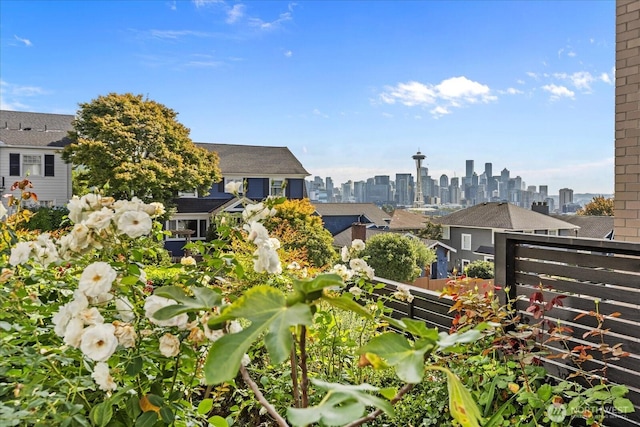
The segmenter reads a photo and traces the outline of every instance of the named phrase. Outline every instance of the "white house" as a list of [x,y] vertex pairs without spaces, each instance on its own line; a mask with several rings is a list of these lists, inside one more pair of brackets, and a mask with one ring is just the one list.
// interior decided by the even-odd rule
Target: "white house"
[[[33,184],[33,192],[38,196],[39,204],[47,206],[64,206],[72,196],[71,165],[65,163],[62,159],[60,153],[61,148],[70,142],[66,135],[71,129],[72,115],[49,114],[0,110],[0,194],[8,194],[14,182],[28,178]],[[15,190],[14,194],[19,196],[19,191]]]

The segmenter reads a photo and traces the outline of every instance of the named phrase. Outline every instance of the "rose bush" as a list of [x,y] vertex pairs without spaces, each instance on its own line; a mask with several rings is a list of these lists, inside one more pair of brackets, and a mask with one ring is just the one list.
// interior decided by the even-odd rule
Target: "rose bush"
[[[408,319],[385,319],[382,301],[369,300],[373,270],[360,255],[366,245],[358,240],[342,251],[342,262],[328,272],[312,277],[293,263],[283,272],[278,252],[280,242],[270,236],[262,222],[274,214],[279,198],[246,205],[239,227],[221,224],[215,241],[188,246],[202,258],[185,257],[179,265],[180,273],[171,279],[171,284],[153,289],[148,280],[144,239],[150,235],[160,242],[164,234],[158,219],[165,213],[163,205],[90,194],[72,199],[67,206],[73,227],[58,238],[46,233],[22,242],[8,221],[3,223],[1,255],[7,266],[0,276],[0,425],[128,426],[199,425],[209,422],[217,426],[234,423],[232,418],[211,417],[208,404],[213,386],[231,384],[241,377],[275,423],[282,426],[316,423],[359,426],[383,413],[392,415],[394,403],[423,379],[427,355],[472,341],[480,335],[476,329],[445,335]],[[323,326],[315,314],[327,308],[354,313],[372,323],[391,324],[400,332],[370,333],[368,342],[354,350],[365,366],[392,368],[405,385],[391,394],[365,383],[352,385],[328,382],[310,372],[307,347]],[[286,420],[265,398],[247,366],[255,362],[261,366],[288,364],[291,371],[291,398]],[[232,250],[230,235],[250,243],[254,271],[265,275],[265,282],[278,283],[271,278],[287,276],[284,288],[266,284],[252,287],[238,297],[226,293],[230,279],[242,281],[243,269]],[[455,377],[441,367],[449,382],[451,414],[464,426],[479,426],[478,412]],[[393,297],[410,301],[412,296],[408,287],[400,287]]]

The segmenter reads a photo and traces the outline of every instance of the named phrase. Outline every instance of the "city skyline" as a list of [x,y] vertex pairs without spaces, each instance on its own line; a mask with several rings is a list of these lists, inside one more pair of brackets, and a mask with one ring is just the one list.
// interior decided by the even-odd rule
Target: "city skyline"
[[508,166],[511,172],[532,183],[546,183],[554,193],[566,186],[578,193],[613,193],[614,183],[614,128],[615,2],[574,1],[514,2],[359,2],[235,2],[217,0],[108,2],[16,1],[3,1],[0,19],[0,109],[74,115],[80,104],[111,92],[142,94],[176,111],[180,122],[190,128],[193,141],[231,144],[287,146],[313,176],[332,176],[336,182],[415,171],[410,155],[421,150],[432,176],[460,176],[465,159]]

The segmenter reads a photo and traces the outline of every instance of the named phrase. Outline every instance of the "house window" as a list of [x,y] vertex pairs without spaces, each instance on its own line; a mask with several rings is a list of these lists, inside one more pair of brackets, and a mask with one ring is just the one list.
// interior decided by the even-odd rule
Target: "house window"
[[[167,223],[167,229],[173,231],[178,231],[191,230],[195,232],[189,237],[193,240],[202,239],[206,238],[208,226],[207,225],[207,220],[203,219],[178,219],[176,220],[169,220]],[[171,238],[180,239],[185,239],[187,236],[175,236]]]
[[44,176],[47,177],[51,177],[55,176],[55,159],[54,155],[45,155],[44,158],[45,162],[44,163]]
[[178,197],[185,198],[197,198],[198,196],[197,190],[195,188],[191,191],[179,191],[178,193]]
[[557,236],[558,234],[558,230],[549,230],[548,233],[548,235],[553,236]]
[[12,176],[20,176],[20,154],[18,153],[10,153],[10,166],[9,175]]
[[442,239],[447,240],[451,239],[450,238],[450,227],[448,226],[443,226],[442,229]]
[[38,155],[22,155],[22,168],[24,176],[42,176],[42,156]]
[[227,184],[232,183],[241,183],[243,184],[238,187],[238,194],[244,194],[246,182],[243,178],[224,178],[224,186],[225,188]]
[[271,179],[270,191],[270,195],[273,196],[282,196],[286,193],[284,193],[286,181],[283,179],[273,179],[272,181]]
[[466,270],[469,264],[470,264],[470,260],[466,259],[461,259],[461,266],[463,274]]
[[461,237],[461,250],[465,250],[470,251],[471,249],[471,234],[462,234]]

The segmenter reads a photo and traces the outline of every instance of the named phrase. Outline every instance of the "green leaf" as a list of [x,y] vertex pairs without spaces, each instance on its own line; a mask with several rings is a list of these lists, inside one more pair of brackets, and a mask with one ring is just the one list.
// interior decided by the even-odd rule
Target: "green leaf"
[[319,380],[311,380],[315,385],[328,391],[327,395],[318,406],[306,408],[288,408],[287,413],[289,421],[295,426],[305,426],[312,423],[319,422],[328,426],[337,426],[349,423],[363,416],[366,407],[370,406],[383,410],[388,416],[393,416],[394,412],[391,404],[387,401],[367,393],[377,391],[377,388],[367,384],[363,384],[355,386],[324,382]]
[[345,295],[341,295],[340,297],[333,297],[323,295],[322,300],[328,303],[332,306],[343,310],[353,312],[359,315],[369,319],[373,317],[371,313],[364,307]]
[[552,394],[552,388],[550,384],[544,384],[538,389],[537,394],[542,400],[547,401],[551,398]]
[[193,287],[193,297],[189,296],[181,287],[175,286],[166,286],[156,289],[155,295],[174,300],[179,303],[164,307],[156,311],[153,316],[156,320],[167,320],[180,314],[190,312],[203,311],[208,311],[215,307],[220,306],[222,302],[221,294],[218,291],[207,288],[199,287]]
[[613,404],[616,410],[620,412],[621,413],[630,413],[634,412],[634,408],[633,404],[630,400],[626,398],[619,397],[614,399]]
[[437,343],[441,348],[446,350],[449,347],[453,347],[459,344],[470,343],[475,341],[480,338],[481,332],[475,329],[471,329],[462,333],[458,333],[448,334],[442,331],[439,335],[439,339]]
[[208,414],[211,410],[213,407],[213,399],[209,398],[201,401],[198,405],[197,410],[198,414],[203,415]]
[[90,413],[90,417],[94,424],[99,427],[103,427],[107,425],[110,421],[113,416],[113,411],[111,402],[103,402],[97,405],[92,409]]
[[216,415],[208,419],[209,424],[214,427],[229,427],[229,425],[225,419],[221,417]]
[[612,396],[615,397],[621,397],[625,396],[628,392],[629,391],[627,387],[622,385],[616,385],[611,387],[610,391]]
[[304,280],[294,280],[293,285],[293,289],[302,292],[306,295],[319,291],[329,287],[335,287],[340,288],[344,287],[344,283],[340,276],[336,274],[321,274],[312,279]]
[[135,356],[126,367],[126,373],[131,376],[134,376],[141,372],[143,366],[143,362],[141,357],[139,356]]
[[173,410],[169,407],[165,406],[160,409],[160,415],[162,419],[166,424],[170,424],[175,420],[175,416]]
[[240,318],[244,318],[250,321],[252,325],[237,333],[225,335],[213,344],[205,362],[204,371],[207,384],[216,384],[233,379],[239,370],[241,359],[255,340],[266,330],[265,343],[270,356],[274,363],[281,363],[289,356],[292,340],[290,327],[298,325],[311,325],[313,317],[309,306],[305,304],[296,304],[288,308],[285,296],[280,290],[265,285],[252,288],[232,304],[226,308],[220,316],[210,318],[209,326],[214,326],[226,321]]
[[129,398],[126,403],[125,408],[126,412],[130,419],[135,420],[133,419],[137,419],[138,416],[142,411],[139,405],[140,405],[139,399],[138,397],[134,395]]
[[433,342],[437,341],[439,336],[437,328],[428,328],[424,321],[415,320],[408,318],[403,318],[401,322],[405,325],[403,329],[407,332],[411,334],[415,337],[425,338],[433,341]]
[[157,420],[158,420],[158,416],[156,412],[152,411],[148,412],[145,412],[140,415],[137,419],[135,423],[135,427],[153,427]]
[[120,281],[121,284],[130,285],[134,285],[138,283],[139,281],[139,277],[137,276],[124,276]]
[[371,339],[366,345],[359,349],[359,354],[368,353],[372,353],[386,360],[388,364],[395,368],[397,376],[403,381],[414,384],[421,382],[424,374],[424,356],[430,347],[426,346],[418,349],[414,348],[407,339],[400,335],[392,332],[387,332]]

